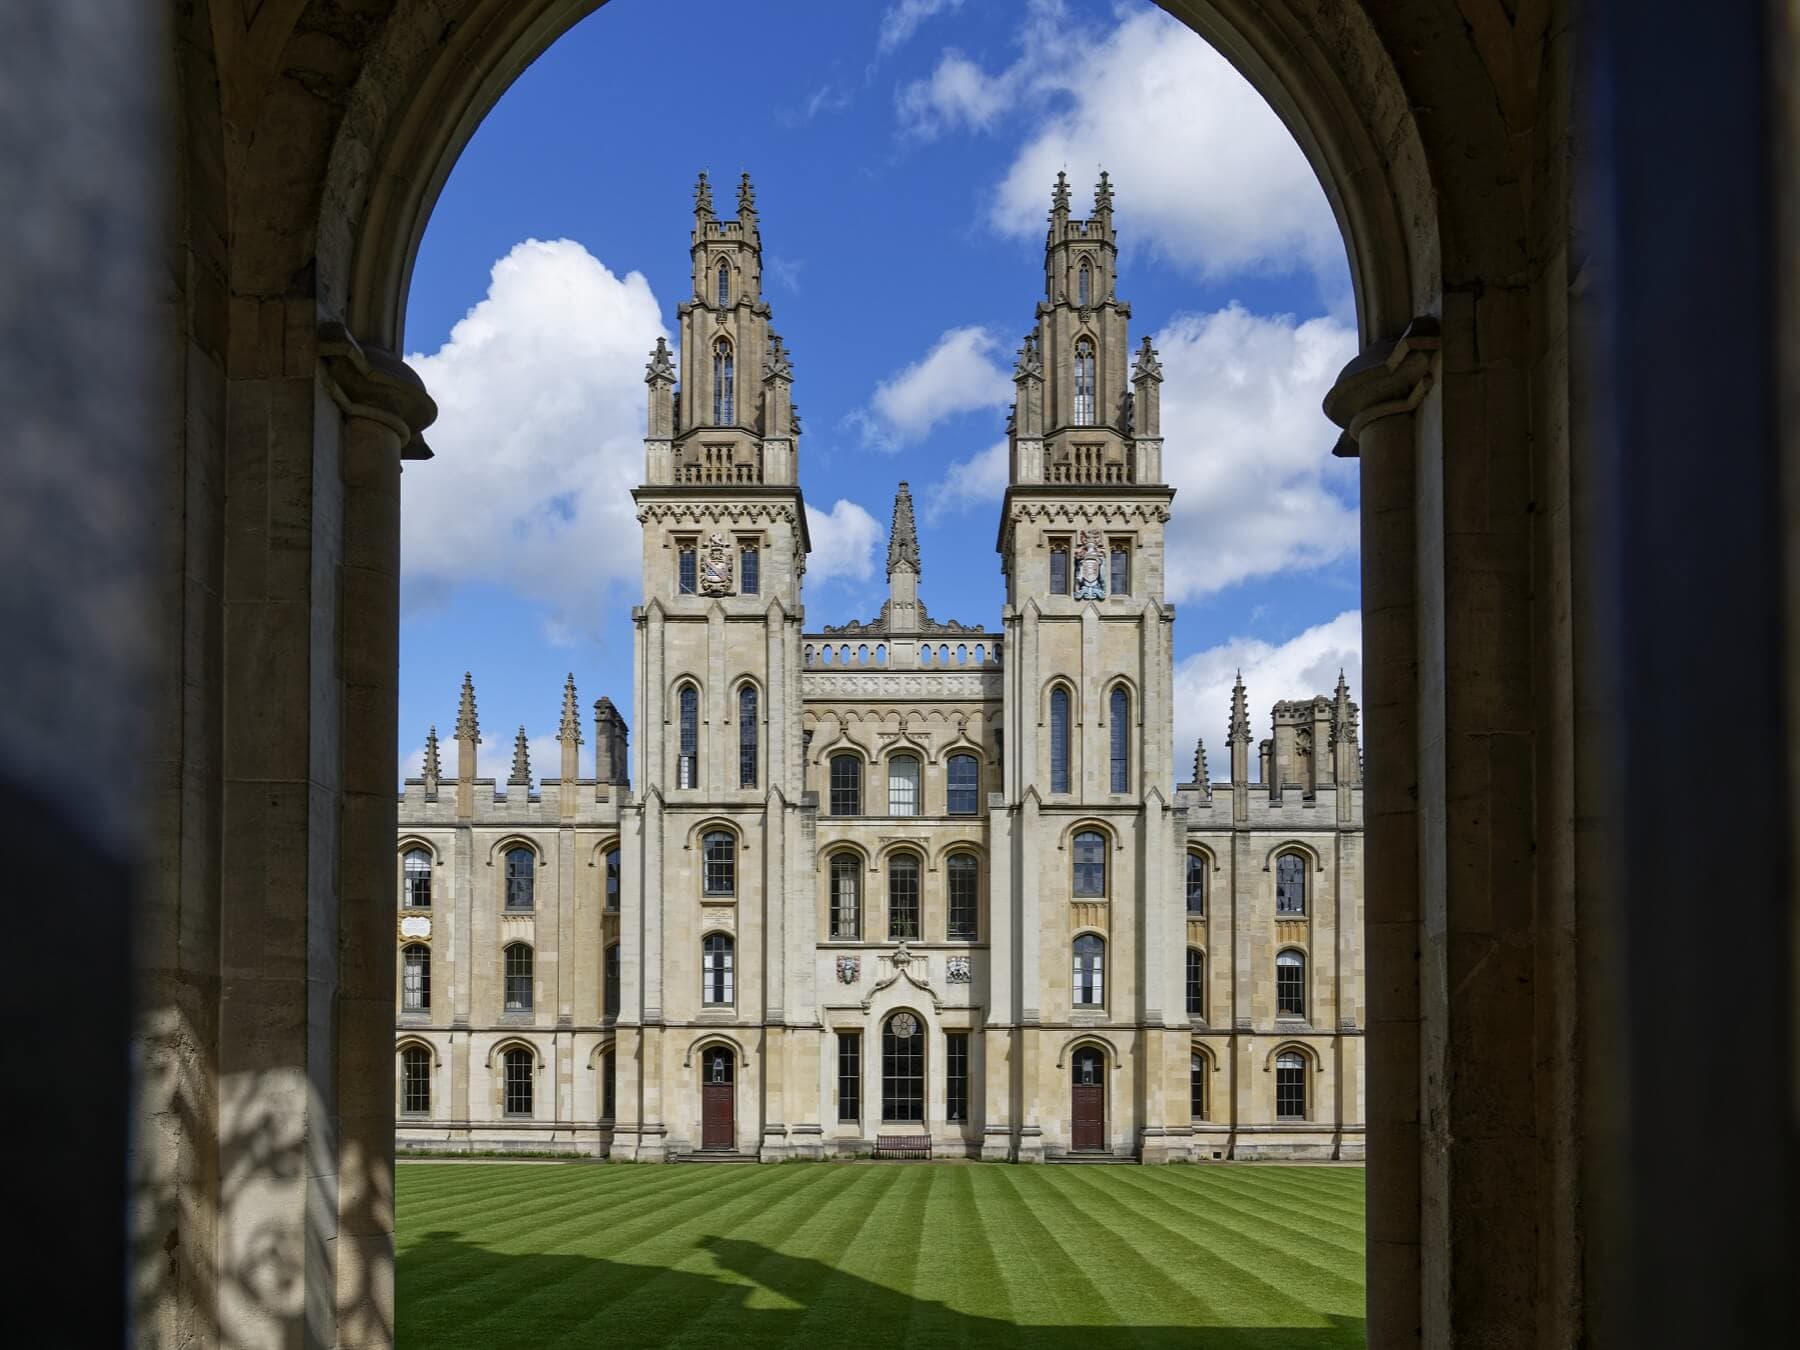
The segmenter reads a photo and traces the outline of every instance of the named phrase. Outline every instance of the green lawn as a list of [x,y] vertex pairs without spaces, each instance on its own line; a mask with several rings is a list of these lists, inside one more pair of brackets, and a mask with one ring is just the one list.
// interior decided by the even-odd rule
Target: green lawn
[[1310,1350],[1363,1345],[1363,1170],[1277,1166],[1080,1167],[931,1164],[647,1165],[460,1165],[417,1162],[398,1167],[398,1342],[415,1350],[621,1346],[754,1347],[1215,1347],[1219,1350]]

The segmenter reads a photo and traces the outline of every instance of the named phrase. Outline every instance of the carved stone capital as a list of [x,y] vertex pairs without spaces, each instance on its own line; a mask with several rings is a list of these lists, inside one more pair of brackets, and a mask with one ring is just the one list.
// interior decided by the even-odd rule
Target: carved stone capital
[[368,418],[388,428],[397,436],[403,460],[424,460],[434,455],[420,434],[436,419],[438,409],[419,376],[400,357],[383,349],[361,345],[341,322],[325,321],[318,327],[319,353],[335,403],[348,416]]
[[1365,427],[1386,417],[1412,411],[1432,385],[1437,350],[1442,346],[1437,320],[1429,315],[1415,318],[1397,340],[1371,345],[1346,365],[1322,402],[1325,414],[1345,431],[1332,451],[1338,457],[1358,457],[1358,438]]

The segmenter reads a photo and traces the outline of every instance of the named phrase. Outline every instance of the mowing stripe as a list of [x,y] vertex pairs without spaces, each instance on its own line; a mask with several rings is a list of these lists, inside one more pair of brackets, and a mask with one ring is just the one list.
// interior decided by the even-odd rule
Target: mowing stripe
[[1058,1254],[1058,1280],[1065,1286],[1079,1282],[1088,1291],[1089,1299],[1077,1307],[1078,1315],[1062,1319],[1065,1326],[1115,1325],[1115,1318],[1097,1320],[1094,1315],[1095,1308],[1105,1308],[1109,1313],[1116,1312],[1110,1292],[1092,1273],[1093,1264],[1085,1247],[1079,1252],[1072,1252],[1056,1227],[1050,1224],[1039,1210],[1044,1180],[1032,1167],[1030,1180],[1014,1176],[1011,1169],[1001,1175],[1001,1183],[1012,1190],[1021,1205],[1017,1227],[1034,1235],[1031,1245],[1047,1253]]
[[1352,1223],[1315,1214],[1300,1206],[1273,1201],[1255,1191],[1229,1182],[1215,1182],[1194,1193],[1197,1200],[1227,1212],[1241,1214],[1259,1223],[1267,1223],[1311,1236],[1346,1251],[1361,1252],[1363,1241],[1362,1223]]
[[1360,1229],[1363,1221],[1365,1206],[1360,1192],[1340,1198],[1329,1188],[1312,1184],[1305,1178],[1296,1176],[1291,1170],[1285,1174],[1275,1173],[1266,1177],[1247,1178],[1239,1169],[1221,1168],[1209,1179],[1212,1185],[1235,1189],[1247,1195],[1276,1196],[1305,1205],[1309,1212],[1328,1213],[1337,1219]]

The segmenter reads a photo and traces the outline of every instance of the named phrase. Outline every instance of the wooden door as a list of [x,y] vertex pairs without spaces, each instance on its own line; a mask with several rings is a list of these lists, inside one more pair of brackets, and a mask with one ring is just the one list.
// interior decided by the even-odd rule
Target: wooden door
[[702,1053],[702,1148],[731,1150],[736,1144],[735,1129],[733,1065],[731,1052],[727,1049],[714,1047]]
[[1081,1049],[1073,1058],[1072,1110],[1071,1147],[1076,1150],[1100,1150],[1106,1147],[1104,1108],[1104,1058],[1098,1050]]

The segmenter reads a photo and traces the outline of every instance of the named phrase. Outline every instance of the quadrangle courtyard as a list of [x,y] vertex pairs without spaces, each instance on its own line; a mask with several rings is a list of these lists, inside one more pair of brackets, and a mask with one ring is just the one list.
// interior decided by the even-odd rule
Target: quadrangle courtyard
[[1202,1347],[1208,1350],[1321,1350],[1364,1345],[1364,1169],[1267,1164],[1178,1166],[1022,1166],[948,1163],[647,1166],[406,1161],[397,1168],[397,1343],[416,1350],[599,1346],[764,1347]]

